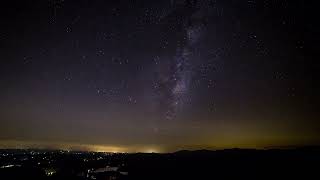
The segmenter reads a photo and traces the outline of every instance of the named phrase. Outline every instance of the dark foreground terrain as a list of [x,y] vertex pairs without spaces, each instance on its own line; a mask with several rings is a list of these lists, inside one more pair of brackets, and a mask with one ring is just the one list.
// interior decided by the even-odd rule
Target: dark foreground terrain
[[320,148],[298,148],[300,149],[272,150],[245,150],[237,149],[214,151],[208,151],[204,150],[196,151],[180,151],[175,153],[163,154],[153,154],[137,153],[133,154],[117,153],[104,153],[82,152],[31,150],[1,150],[0,159],[0,179],[45,179],[49,180],[62,179],[66,179],[70,180],[75,179],[83,180],[96,179],[180,179],[319,179],[320,155]]

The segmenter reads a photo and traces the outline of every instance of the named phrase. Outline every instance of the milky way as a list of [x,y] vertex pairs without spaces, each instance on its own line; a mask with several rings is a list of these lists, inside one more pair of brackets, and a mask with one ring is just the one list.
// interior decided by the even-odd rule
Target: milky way
[[[179,109],[183,108],[184,104],[190,102],[192,98],[188,91],[193,73],[192,68],[197,60],[192,57],[194,51],[195,45],[203,34],[202,30],[204,26],[203,20],[204,18],[203,10],[196,0],[185,4],[174,3],[172,0],[173,9],[167,15],[163,17],[162,21],[167,22],[174,21],[175,23],[174,28],[180,29],[178,37],[175,41],[176,46],[175,54],[162,61],[168,61],[166,66],[159,70],[158,77],[159,87],[156,89],[159,96],[160,107],[163,111],[164,119],[171,120],[177,116]],[[166,24],[166,28],[172,28],[170,24]],[[202,15],[195,17],[193,16],[198,14]],[[178,20],[178,23],[175,22]]]

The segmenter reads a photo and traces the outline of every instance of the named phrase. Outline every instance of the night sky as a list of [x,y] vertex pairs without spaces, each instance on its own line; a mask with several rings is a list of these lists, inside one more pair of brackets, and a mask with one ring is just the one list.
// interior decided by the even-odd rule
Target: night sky
[[41,0],[29,1],[14,0],[1,4],[0,30],[0,148],[26,147],[61,148],[80,150],[144,152],[164,152],[182,149],[260,148],[317,145],[320,141],[319,102],[319,66],[316,62],[319,58],[319,30],[316,5],[306,1],[270,0],[107,0]]

